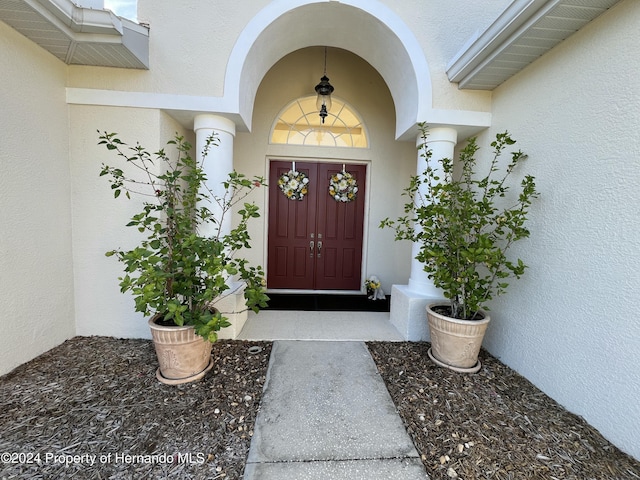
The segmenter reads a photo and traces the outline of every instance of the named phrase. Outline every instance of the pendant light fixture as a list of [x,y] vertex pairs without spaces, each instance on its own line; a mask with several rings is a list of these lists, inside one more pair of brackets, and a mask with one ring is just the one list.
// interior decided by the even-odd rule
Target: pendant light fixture
[[321,78],[319,84],[314,87],[317,94],[317,99],[316,103],[323,125],[328,114],[328,112],[331,108],[331,95],[335,88],[329,83],[329,79],[326,74],[327,47],[325,47],[324,64],[324,74]]

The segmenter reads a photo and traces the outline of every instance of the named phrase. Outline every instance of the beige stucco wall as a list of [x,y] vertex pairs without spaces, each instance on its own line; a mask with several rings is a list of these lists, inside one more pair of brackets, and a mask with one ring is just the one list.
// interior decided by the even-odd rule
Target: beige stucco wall
[[[379,74],[360,58],[343,50],[329,49],[327,73],[335,89],[334,96],[346,102],[360,114],[369,136],[370,146],[364,149],[278,145],[269,143],[270,130],[280,111],[293,100],[311,94],[323,73],[324,49],[315,47],[294,52],[276,64],[264,79],[258,92],[253,123],[255,127],[252,133],[239,133],[235,140],[235,167],[246,174],[268,176],[268,159],[314,160],[318,159],[335,161],[339,163],[347,161],[366,162],[369,170],[369,185],[366,193],[365,255],[363,259],[364,276],[375,274],[383,281],[383,288],[390,294],[392,284],[407,282],[410,261],[400,245],[394,244],[392,231],[378,229],[379,221],[388,216],[399,216],[403,211],[398,201],[400,192],[416,169],[417,155],[414,142],[397,142],[393,136],[395,120],[393,104],[388,90]],[[256,199],[263,213],[262,218],[250,226],[255,245],[249,253],[253,261],[266,266],[267,193],[266,188]]]
[[7,372],[74,335],[73,286],[71,255],[70,176],[68,165],[68,118],[64,92],[66,66],[0,21],[0,103],[2,111],[0,115],[0,214],[0,295],[3,311],[0,322],[0,375]]
[[[224,83],[230,55],[243,31],[271,3],[265,0],[239,3],[235,0],[208,2],[186,0],[179,2],[167,0],[138,0],[138,21],[150,24],[150,71],[144,71],[78,66],[69,67],[69,87],[212,97],[222,97],[225,91]],[[433,84],[433,108],[484,111],[490,110],[491,92],[460,90],[449,82],[445,72],[447,63],[464,45],[476,30],[486,28],[511,1],[505,0],[487,2],[483,0],[465,1],[462,9],[461,3],[442,0],[426,3],[419,0],[407,0],[402,2],[392,1],[380,2],[360,1],[361,6],[339,5],[327,5],[333,13],[336,9],[359,10],[362,5],[372,12],[390,10],[389,16],[377,19],[390,25],[402,24],[400,29],[415,38],[430,68],[431,79],[418,79]],[[328,2],[304,6],[301,2],[291,2],[291,9],[305,11],[301,16],[310,26],[327,21],[326,35],[313,44],[320,45],[324,41],[329,45],[347,49],[355,37],[369,38],[371,45],[379,41],[377,58],[368,59],[384,62],[392,60],[394,53],[386,53],[386,46],[378,33],[380,26],[368,12],[358,10],[364,20],[355,26],[338,24],[340,16],[319,19],[317,6]],[[287,39],[284,55],[300,48],[309,46],[299,32],[294,36],[288,30],[277,31],[277,37]],[[286,18],[278,27],[286,27]],[[257,22],[253,28],[262,26]]]
[[123,265],[113,257],[107,258],[104,252],[116,248],[133,248],[141,238],[136,229],[125,227],[133,214],[140,213],[143,199],[133,195],[130,201],[123,195],[115,200],[106,177],[99,177],[102,163],[123,168],[125,162],[103,146],[98,145],[98,130],[118,133],[121,140],[131,145],[139,143],[152,153],[164,147],[176,132],[184,136],[193,144],[193,135],[183,131],[177,123],[160,111],[148,109],[130,109],[107,107],[73,106],[70,110],[70,126],[73,133],[70,140],[70,166],[72,174],[73,196],[73,257],[75,281],[75,292],[76,331],[77,335],[102,335],[120,337],[149,338],[149,330],[143,315],[135,313],[132,296],[120,294],[117,278],[123,274]]
[[640,45],[636,39],[640,20],[640,3],[634,0],[623,1],[493,92],[493,133],[509,129],[529,157],[525,169],[536,177],[541,196],[533,208],[530,222],[531,236],[513,251],[531,267],[520,281],[514,282],[510,291],[494,304],[485,347],[571,411],[583,417],[624,450],[639,458],[638,429],[640,422],[640,377],[635,367],[640,349],[640,325],[635,314],[640,300],[640,162],[640,81]]
[[483,111],[491,109],[491,91],[459,90],[456,84],[450,84],[446,74],[447,63],[464,47],[466,43],[476,32],[485,30],[513,0],[452,0],[404,0],[400,2],[391,0],[384,3],[398,15],[415,36],[423,50],[430,68],[433,93],[433,108],[440,109]]

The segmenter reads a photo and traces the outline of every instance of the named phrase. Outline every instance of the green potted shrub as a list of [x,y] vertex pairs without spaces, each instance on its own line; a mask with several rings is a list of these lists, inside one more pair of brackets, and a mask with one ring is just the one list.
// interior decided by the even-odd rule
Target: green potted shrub
[[[228,318],[213,305],[229,293],[232,278],[243,282],[246,307],[256,311],[265,306],[268,299],[264,292],[263,268],[251,266],[237,254],[244,248],[251,248],[247,225],[249,219],[259,217],[258,206],[247,202],[237,212],[238,220],[235,227],[225,234],[220,227],[235,206],[254,190],[265,184],[262,177],[249,178],[232,171],[224,183],[225,193],[222,197],[216,196],[207,187],[205,173],[200,162],[191,156],[191,145],[180,136],[168,142],[166,148],[175,151],[174,160],[165,149],[152,154],[139,144],[131,147],[120,140],[115,133],[99,132],[99,144],[116,153],[123,165],[118,166],[102,165],[100,175],[108,178],[115,198],[138,196],[143,197],[142,210],[131,218],[127,226],[138,230],[144,237],[133,249],[115,249],[105,253],[124,263],[124,275],[119,278],[121,292],[133,294],[136,311],[150,317],[149,322],[160,366],[157,372],[158,379],[169,384],[183,383],[202,378],[211,367],[211,347],[220,329],[229,326]],[[211,136],[206,143],[203,158],[217,145],[217,137]],[[215,233],[207,235],[201,232],[212,225]]]
[[461,151],[457,163],[447,157],[434,161],[427,145],[428,130],[424,124],[420,124],[422,142],[419,148],[427,166],[424,172],[412,178],[404,193],[409,200],[404,207],[406,215],[394,220],[384,219],[379,226],[394,228],[397,240],[409,240],[419,245],[419,252],[416,258],[424,265],[424,271],[450,302],[446,304],[433,304],[426,307],[432,345],[428,355],[437,363],[462,372],[474,372],[479,370],[480,364],[477,358],[485,331],[490,319],[487,304],[494,297],[507,291],[509,278],[520,278],[527,268],[521,259],[511,260],[506,254],[514,242],[529,236],[529,232],[525,225],[531,201],[538,196],[533,176],[526,175],[521,181],[518,195],[513,196],[507,182],[526,156],[521,150],[511,152],[511,159],[504,169],[500,167],[500,159],[505,150],[516,143],[507,132],[499,133],[491,144],[493,155],[487,174],[479,176],[476,171],[476,154],[479,148],[475,137],[470,139]]

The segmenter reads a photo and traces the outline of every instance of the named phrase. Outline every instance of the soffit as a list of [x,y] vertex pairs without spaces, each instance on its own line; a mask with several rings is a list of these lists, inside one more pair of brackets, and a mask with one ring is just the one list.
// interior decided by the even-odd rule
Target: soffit
[[488,29],[472,38],[447,66],[447,74],[450,81],[458,83],[461,89],[492,90],[620,1],[621,0],[515,0],[496,20]]
[[0,19],[37,44],[64,62],[71,65],[87,65],[142,69],[148,69],[149,35],[148,28],[131,21],[116,16],[108,10],[96,10],[78,7],[69,0],[0,0]]

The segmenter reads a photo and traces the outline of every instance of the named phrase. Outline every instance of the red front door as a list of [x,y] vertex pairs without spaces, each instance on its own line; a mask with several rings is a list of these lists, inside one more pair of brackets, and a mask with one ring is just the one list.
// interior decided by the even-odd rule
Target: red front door
[[358,189],[356,200],[349,202],[339,202],[329,195],[330,177],[343,170],[343,164],[296,162],[296,169],[309,177],[308,194],[301,200],[291,200],[284,195],[278,185],[278,178],[292,168],[292,162],[274,161],[270,164],[269,187],[269,211],[267,283],[269,289],[357,290],[361,289],[361,272],[364,217],[364,198],[366,175],[366,165],[345,165],[346,171],[352,174],[357,181]]

